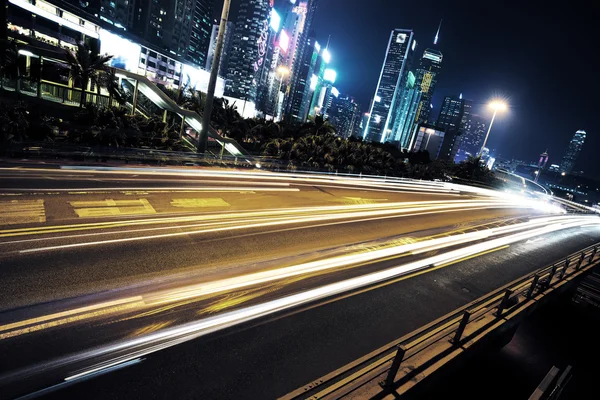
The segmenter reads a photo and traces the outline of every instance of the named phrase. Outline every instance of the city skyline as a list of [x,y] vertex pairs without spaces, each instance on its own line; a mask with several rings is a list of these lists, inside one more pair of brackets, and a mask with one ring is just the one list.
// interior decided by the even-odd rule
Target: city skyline
[[[504,97],[510,109],[496,119],[488,147],[501,156],[534,160],[539,154],[539,147],[548,148],[552,163],[559,163],[574,132],[583,128],[589,134],[576,168],[598,177],[600,170],[591,159],[592,150],[600,145],[600,139],[594,134],[600,127],[592,113],[593,90],[580,91],[580,85],[575,85],[577,65],[586,65],[586,49],[593,48],[592,37],[586,30],[592,23],[590,13],[575,13],[576,7],[566,10],[548,6],[544,8],[544,18],[529,17],[540,13],[534,4],[518,3],[519,13],[514,12],[516,2],[496,7],[479,2],[467,2],[459,7],[441,2],[431,4],[407,3],[397,4],[390,1],[377,0],[369,3],[371,7],[332,0],[321,2],[314,24],[318,39],[330,35],[335,45],[331,50],[339,73],[337,84],[341,92],[353,95],[365,110],[377,84],[382,58],[391,29],[402,28],[415,30],[419,53],[432,45],[440,20],[444,20],[437,46],[444,56],[443,65],[432,102],[434,106],[432,117],[436,118],[444,96],[462,94],[473,101],[473,112],[489,122],[492,112],[485,106],[494,97]],[[561,58],[557,61],[549,62],[549,56],[554,50],[557,42],[549,39],[547,32],[548,20],[559,24],[565,36],[561,41]],[[590,82],[593,89],[598,88],[597,82]]]

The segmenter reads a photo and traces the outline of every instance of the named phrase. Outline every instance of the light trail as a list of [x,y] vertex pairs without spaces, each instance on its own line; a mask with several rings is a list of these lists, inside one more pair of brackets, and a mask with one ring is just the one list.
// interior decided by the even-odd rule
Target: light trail
[[[351,218],[355,220],[365,217],[389,216],[400,215],[421,212],[441,210],[457,210],[480,207],[489,208],[515,208],[513,204],[497,201],[498,202],[484,201],[466,201],[450,202],[437,205],[430,205],[417,207],[387,208],[370,211],[358,211],[350,213],[339,213],[313,214],[306,216],[297,216],[292,218],[277,220],[273,220],[273,218],[268,218],[262,221],[223,227],[215,227],[211,228],[144,236],[75,243],[19,250],[20,254],[32,253],[55,250],[102,245],[176,237],[190,235],[256,228],[263,228],[284,225],[314,222],[331,221]],[[525,204],[521,207],[526,208],[531,207]]]
[[10,380],[19,379],[32,373],[32,371],[45,372],[52,368],[74,366],[77,370],[69,374],[67,378],[84,377],[111,367],[210,333],[272,314],[376,284],[433,267],[458,261],[467,257],[485,253],[514,243],[561,230],[593,224],[600,227],[600,219],[592,217],[558,217],[553,222],[534,228],[478,243],[420,260],[326,285],[255,305],[248,306],[178,326],[168,328],[139,337],[75,354],[65,358],[15,372],[0,378],[0,382]]

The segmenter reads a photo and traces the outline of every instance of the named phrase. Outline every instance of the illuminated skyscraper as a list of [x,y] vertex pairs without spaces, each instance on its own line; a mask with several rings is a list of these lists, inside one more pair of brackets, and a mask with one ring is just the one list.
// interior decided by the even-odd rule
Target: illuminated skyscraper
[[[208,51],[212,26],[211,20],[213,0],[182,0],[174,3],[170,0],[139,0],[135,6],[131,31],[154,45],[180,56],[203,69],[206,63],[206,56]],[[135,4],[131,0],[124,3]]]
[[354,99],[346,95],[339,95],[338,97],[334,97],[333,100],[331,110],[329,113],[329,121],[337,128],[337,135],[346,138],[353,136],[355,129],[355,124],[360,123],[360,111],[358,105],[354,100]]
[[396,114],[394,119],[394,123],[392,127],[392,135],[388,138],[400,147],[399,148],[404,149],[408,148],[412,139],[411,134],[413,131],[413,127],[417,110],[420,103],[421,93],[416,83],[415,75],[409,71],[403,90],[400,95],[401,96],[399,105],[396,109]]
[[314,38],[314,34],[311,29],[314,16],[317,8],[318,0],[308,0],[300,3],[306,3],[304,20],[299,38],[295,45],[293,62],[289,84],[289,94],[287,99],[285,109],[289,120],[303,122],[308,112],[308,102],[310,101],[308,95],[311,75],[310,66],[314,57],[315,50],[320,51],[315,47],[316,43]]
[[[443,56],[441,52],[437,49],[427,48],[424,51],[419,63],[419,67],[416,71],[416,84],[421,92],[421,99],[417,111],[415,121],[418,124],[427,123],[430,115],[432,98],[441,68]],[[441,25],[441,21],[434,39],[434,45],[437,45]]]
[[470,127],[465,130],[459,146],[462,154],[462,152],[469,153],[464,155],[465,158],[469,155],[476,156],[480,150],[487,131],[487,120],[478,115],[471,115],[471,120]]
[[264,63],[268,43],[269,29],[269,18],[270,4],[269,0],[242,0],[240,6],[232,40],[226,82],[225,95],[249,102],[255,103],[257,95],[257,75]]
[[440,150],[438,158],[448,160],[454,160],[459,147],[462,134],[466,132],[471,124],[471,109],[472,105],[470,101],[463,99],[462,96],[446,96],[443,103],[436,125],[437,128],[445,131],[444,141]]
[[566,152],[562,159],[560,166],[560,172],[571,173],[575,165],[577,159],[580,153],[586,138],[587,133],[583,130],[578,130],[573,137],[570,142]]
[[[219,66],[219,76],[223,76],[226,74],[228,62],[231,46],[231,41],[233,34],[234,26],[233,22],[227,22],[226,27],[221,58]],[[211,36],[205,67],[206,70],[210,70],[212,66],[216,44],[219,28],[219,24],[214,24],[212,30]]]
[[391,32],[382,68],[377,86],[375,91],[374,100],[369,111],[369,117],[363,135],[364,139],[370,141],[385,142],[391,133],[397,109],[401,100],[401,95],[403,91],[403,80],[408,78],[407,73],[409,69],[410,58],[409,57],[414,50],[416,44],[413,31],[404,29],[396,29]]

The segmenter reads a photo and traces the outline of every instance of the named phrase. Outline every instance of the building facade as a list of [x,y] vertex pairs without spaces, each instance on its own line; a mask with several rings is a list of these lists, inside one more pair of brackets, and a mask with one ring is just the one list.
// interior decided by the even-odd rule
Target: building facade
[[571,173],[575,167],[576,161],[581,151],[587,135],[584,130],[578,130],[573,137],[570,142],[566,152],[561,161],[559,171],[567,174]]
[[416,71],[416,84],[422,94],[420,100],[415,117],[416,124],[429,123],[432,102],[432,98],[438,79],[439,74],[441,70],[441,65],[443,57],[441,52],[435,49],[429,49],[429,48],[424,51],[419,63],[419,66]]
[[445,96],[443,104],[435,126],[445,132],[444,141],[438,158],[445,160],[454,160],[461,142],[461,135],[466,132],[471,125],[471,110],[472,104],[470,100],[463,99],[462,96]]
[[360,122],[360,112],[358,104],[354,100],[354,99],[347,95],[339,95],[338,97],[334,97],[332,103],[331,110],[328,115],[330,121],[337,129],[337,134],[342,137],[347,138],[353,136],[357,128],[355,125]]
[[[302,9],[296,11],[304,14],[302,23],[298,27],[301,31],[297,32],[298,38],[295,44],[291,73],[284,107],[288,120],[295,122],[304,122],[308,114],[310,105],[309,105],[311,97],[310,82],[321,49],[312,30],[312,24],[319,0],[307,0],[298,4]],[[302,3],[306,4],[301,6]]]
[[403,87],[402,80],[406,77],[406,73],[409,69],[409,56],[412,49],[413,52],[416,45],[413,31],[404,29],[394,29],[390,35],[380,75],[375,92],[373,101],[369,113],[369,117],[363,135],[363,139],[369,141],[385,142],[392,131],[396,112],[396,108],[400,101],[400,97]]
[[[234,25],[231,21],[226,23],[226,28],[225,32],[222,52],[220,61],[219,66],[219,70],[218,75],[223,76],[226,74],[229,57],[231,46],[231,41],[233,34]],[[219,30],[219,24],[214,24],[212,29],[210,42],[207,55],[205,67],[206,70],[211,70],[215,52],[217,39]]]
[[234,98],[247,102],[255,103],[257,98],[257,76],[263,65],[267,49],[269,32],[269,24],[270,2],[266,0],[243,0],[240,5],[238,16],[235,25],[227,69],[225,95]]
[[416,82],[416,78],[413,72],[409,71],[406,81],[400,96],[401,101],[396,109],[396,114],[394,120],[394,124],[392,128],[392,134],[390,138],[399,148],[404,149],[408,148],[412,139],[413,128],[416,115],[422,94]]

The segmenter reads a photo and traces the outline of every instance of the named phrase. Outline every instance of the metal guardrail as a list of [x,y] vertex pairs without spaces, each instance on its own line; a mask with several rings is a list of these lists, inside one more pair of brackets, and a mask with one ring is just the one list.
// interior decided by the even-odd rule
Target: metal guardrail
[[442,365],[472,346],[490,332],[538,301],[543,297],[589,269],[600,261],[598,251],[600,244],[596,244],[562,259],[514,281],[495,291],[490,293],[371,353],[345,366],[282,397],[287,400],[298,399],[337,399],[352,394],[358,397],[381,398],[388,396],[392,398],[404,393]]

